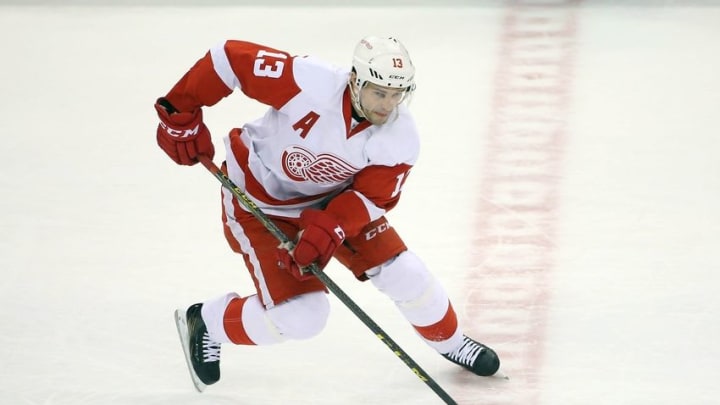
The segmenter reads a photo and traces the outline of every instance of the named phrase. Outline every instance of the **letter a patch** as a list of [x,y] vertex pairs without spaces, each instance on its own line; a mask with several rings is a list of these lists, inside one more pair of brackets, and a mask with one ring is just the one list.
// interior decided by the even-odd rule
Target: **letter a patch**
[[308,134],[314,124],[316,123],[320,116],[313,111],[311,111],[293,125],[293,129],[296,130],[301,129],[300,137],[304,139]]

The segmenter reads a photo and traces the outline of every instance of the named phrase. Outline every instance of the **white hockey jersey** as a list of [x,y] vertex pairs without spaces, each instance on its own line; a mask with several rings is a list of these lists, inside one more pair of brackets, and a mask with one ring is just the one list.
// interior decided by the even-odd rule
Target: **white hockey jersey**
[[303,208],[328,204],[325,210],[334,214],[349,236],[357,234],[367,223],[380,217],[397,204],[403,184],[419,153],[419,135],[412,117],[404,105],[399,105],[397,118],[377,127],[364,120],[358,123],[353,118],[348,84],[349,70],[335,67],[311,57],[299,57],[268,47],[248,42],[231,40],[212,49],[187,72],[165,97],[175,108],[182,112],[214,104],[239,88],[245,95],[271,107],[264,116],[234,131],[225,139],[228,176],[267,214],[297,218]]

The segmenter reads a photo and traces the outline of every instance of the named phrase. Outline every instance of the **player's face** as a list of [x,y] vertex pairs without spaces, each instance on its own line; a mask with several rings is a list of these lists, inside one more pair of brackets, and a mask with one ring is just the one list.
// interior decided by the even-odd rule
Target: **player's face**
[[361,90],[360,95],[360,103],[368,121],[375,125],[381,125],[387,122],[395,109],[404,99],[406,93],[404,89],[390,88],[376,85],[368,82]]

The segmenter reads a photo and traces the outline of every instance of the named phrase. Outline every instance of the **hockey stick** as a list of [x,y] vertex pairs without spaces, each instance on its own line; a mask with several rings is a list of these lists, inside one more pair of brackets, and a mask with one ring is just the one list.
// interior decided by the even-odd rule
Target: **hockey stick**
[[[325,272],[314,263],[306,268],[314,275],[358,318],[394,353],[408,366],[417,377],[424,382],[448,405],[458,405],[455,401],[397,344],[348,296],[344,292]],[[261,209],[237,186],[230,179],[221,169],[217,167],[211,159],[206,156],[200,155],[198,159],[237,199],[252,214],[265,226],[267,230],[283,244],[290,247],[294,244]]]

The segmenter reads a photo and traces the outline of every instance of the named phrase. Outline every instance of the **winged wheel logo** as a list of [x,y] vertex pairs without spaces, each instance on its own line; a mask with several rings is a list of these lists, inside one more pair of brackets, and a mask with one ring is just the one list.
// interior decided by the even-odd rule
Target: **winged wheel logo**
[[284,151],[282,158],[282,164],[284,171],[289,178],[296,181],[311,181],[317,183],[339,183],[349,178],[360,170],[338,157],[331,154],[320,154],[316,156],[311,152],[303,148],[296,146],[292,146]]

